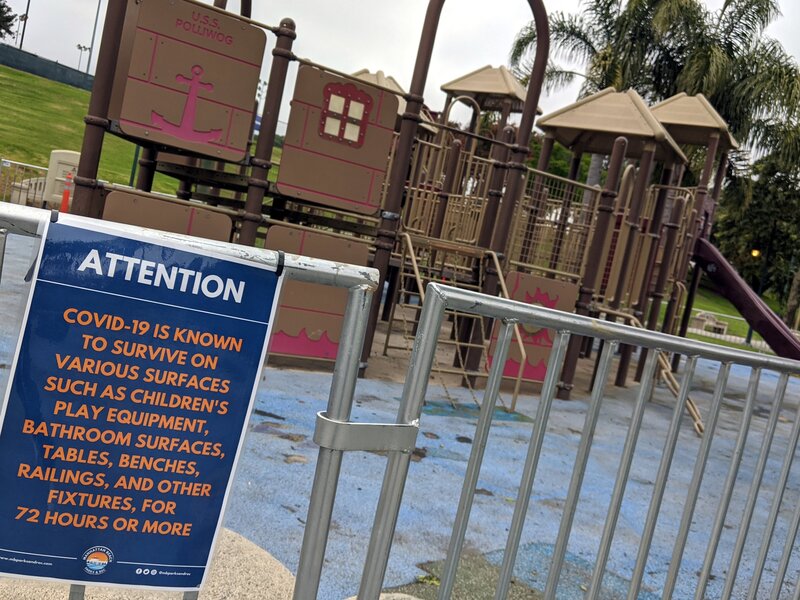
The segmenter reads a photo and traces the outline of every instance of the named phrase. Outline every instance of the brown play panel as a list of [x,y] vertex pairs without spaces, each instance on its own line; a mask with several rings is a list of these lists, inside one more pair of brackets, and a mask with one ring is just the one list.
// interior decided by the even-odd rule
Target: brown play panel
[[125,136],[226,160],[237,161],[244,159],[250,134],[255,95],[267,37],[260,28],[244,23],[240,19],[211,10],[206,5],[188,0],[157,1],[153,0],[128,0],[126,18],[121,40],[108,114]]
[[351,212],[373,215],[380,209],[391,147],[394,139],[394,125],[399,101],[394,95],[364,83],[359,83],[304,65],[299,69],[277,182],[277,189],[281,194]]
[[[285,281],[275,323],[273,327],[269,350],[271,355],[301,357],[331,361],[335,359],[340,339],[342,323],[346,304],[347,290],[294,281]],[[281,250],[295,254],[350,264],[364,265],[368,262],[368,244],[309,230],[276,225],[269,229],[264,247],[274,250]]]
[[226,242],[230,241],[233,229],[233,221],[229,216],[199,204],[191,205],[166,201],[162,198],[154,195],[137,192],[116,190],[106,195],[103,219],[111,221]]

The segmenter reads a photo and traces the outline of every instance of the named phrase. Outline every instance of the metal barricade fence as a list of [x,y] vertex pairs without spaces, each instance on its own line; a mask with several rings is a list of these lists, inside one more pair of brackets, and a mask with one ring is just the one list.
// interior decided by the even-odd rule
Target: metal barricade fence
[[0,159],[0,201],[10,202],[16,204],[34,206],[41,206],[44,199],[44,192],[48,168],[9,160]]
[[[604,343],[569,483],[564,485],[565,501],[543,597],[556,598],[568,544],[577,513],[593,439],[604,400],[606,381],[617,346],[624,344],[649,347],[644,376],[634,404],[594,562],[591,582],[585,588],[585,598],[600,597],[646,408],[654,389],[659,351],[680,353],[689,357],[667,431],[650,501],[635,508],[647,516],[635,525],[641,528],[627,594],[629,600],[639,597],[658,518],[668,508],[681,513],[680,524],[667,546],[673,548],[660,593],[663,598],[679,597],[675,590],[690,532],[710,532],[693,597],[704,599],[710,578],[719,586],[719,570],[712,576],[713,561],[730,561],[719,597],[731,598],[746,547],[759,550],[751,572],[740,572],[739,585],[748,587],[746,598],[779,598],[800,523],[800,506],[787,505],[784,498],[800,433],[800,419],[795,419],[786,438],[781,440],[787,447],[769,505],[769,514],[761,529],[752,528],[757,501],[770,493],[764,478],[771,452],[777,445],[779,414],[790,376],[800,374],[799,362],[739,351],[511,301],[432,283],[428,287],[397,419],[398,427],[417,428],[421,416],[439,331],[446,310],[458,310],[502,321],[496,358],[487,383],[437,595],[440,600],[451,598],[490,427],[514,324],[550,328],[557,332],[540,396],[496,587],[495,600],[507,599],[514,566],[543,449],[559,375],[571,334],[604,339]],[[376,600],[381,590],[410,463],[410,451],[400,448],[399,437],[395,450],[390,451],[358,595],[359,600]],[[746,398],[731,459],[721,470],[727,473],[722,489],[714,490],[716,515],[705,523],[696,511],[713,441],[720,432],[717,427],[730,369],[738,364],[751,369]],[[700,358],[719,364],[712,398],[706,414],[706,431],[698,446],[690,481],[670,480],[670,498],[675,498],[673,485],[682,499],[675,507],[663,503],[681,427],[682,417]],[[777,383],[751,479],[740,471],[763,372],[777,373]],[[779,558],[771,557],[775,574],[770,592],[760,589],[778,520],[787,537]],[[318,579],[304,580],[302,570],[298,574],[296,600],[314,598]],[[728,557],[719,552],[723,529],[735,529],[736,538]],[[312,506],[330,491],[314,488]],[[323,546],[326,532],[318,532],[317,541]],[[800,597],[800,583],[796,586],[792,598]],[[716,456],[713,469],[721,468]]]

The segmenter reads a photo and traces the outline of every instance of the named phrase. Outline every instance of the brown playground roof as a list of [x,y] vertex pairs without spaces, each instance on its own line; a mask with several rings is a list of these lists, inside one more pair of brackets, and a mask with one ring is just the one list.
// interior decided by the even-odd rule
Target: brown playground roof
[[717,130],[720,134],[720,146],[722,150],[737,149],[739,145],[730,132],[727,124],[702,93],[692,97],[682,92],[663,101],[651,107],[651,112],[664,126],[679,144],[706,146],[710,134]]
[[[385,75],[383,71],[379,70],[373,73],[366,69],[361,69],[351,74],[352,76],[368,83],[386,88],[396,92],[398,100],[398,108],[397,113],[399,118],[405,112],[407,103],[403,96],[407,93],[391,75]],[[431,116],[426,108],[423,107],[420,115],[422,119],[420,126],[430,132],[434,133],[438,130],[431,125],[435,120]]]
[[[511,112],[522,112],[527,92],[513,74],[504,66],[494,67],[487,65],[441,86],[441,90],[454,96],[468,96],[474,98],[482,110],[502,111],[504,100],[512,99]],[[541,109],[537,107],[537,114],[541,114]]]
[[688,162],[684,154],[662,124],[656,119],[639,94],[633,90],[618,92],[613,88],[608,88],[540,118],[536,125],[547,133],[552,133],[557,141],[569,148],[596,154],[610,154],[615,140],[618,136],[625,136],[628,140],[627,156],[635,158],[642,155],[646,142],[656,142],[656,160],[670,162],[676,161],[684,163]]

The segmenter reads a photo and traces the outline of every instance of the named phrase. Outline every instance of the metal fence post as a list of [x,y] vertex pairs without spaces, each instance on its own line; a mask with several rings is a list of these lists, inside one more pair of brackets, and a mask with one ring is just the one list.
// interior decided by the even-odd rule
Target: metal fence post
[[[316,597],[320,579],[342,459],[343,451],[320,447],[312,494],[310,500],[294,593],[294,600],[303,600]],[[372,290],[366,286],[356,286],[349,290],[347,306],[342,327],[341,339],[343,343],[338,352],[327,408],[327,417],[343,422],[349,420],[357,377],[362,343],[367,324]]]

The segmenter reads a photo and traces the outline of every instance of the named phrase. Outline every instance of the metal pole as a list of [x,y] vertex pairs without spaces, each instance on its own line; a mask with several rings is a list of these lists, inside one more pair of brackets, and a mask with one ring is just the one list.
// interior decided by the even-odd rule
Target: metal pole
[[[655,330],[659,319],[661,306],[666,286],[670,273],[670,267],[677,242],[677,237],[680,224],[680,220],[685,208],[685,199],[675,199],[671,215],[669,221],[665,226],[666,231],[664,247],[662,255],[661,266],[658,273],[654,289],[651,295],[650,310],[646,326],[647,329]],[[642,368],[637,367],[636,378],[641,381],[641,372],[648,349],[643,347],[638,361]]]
[[[601,259],[607,237],[613,228],[612,219],[619,186],[623,163],[627,147],[627,139],[619,136],[614,143],[605,186],[602,192],[597,212],[597,222],[588,253],[592,259],[588,263],[579,292],[576,310],[577,314],[588,315],[589,311],[603,266]],[[583,338],[574,337],[570,341],[561,375],[557,397],[565,400],[569,399],[581,345]]]
[[462,553],[464,540],[479,478],[482,463],[498,395],[502,381],[502,374],[514,332],[514,322],[508,321],[503,323],[498,336],[496,357],[488,379],[483,401],[481,405],[479,421],[476,428],[458,507],[446,559],[443,566],[438,598],[447,599],[451,597],[459,561]]
[[97,176],[104,135],[109,123],[107,117],[111,91],[127,4],[122,0],[111,0],[107,8],[101,44],[101,48],[95,71],[95,78],[89,103],[88,115],[84,119],[86,123],[77,174],[74,179],[75,191],[71,213],[98,218],[102,215],[102,201],[95,201],[93,193],[97,185]]
[[[490,243],[502,194],[503,186],[505,179],[509,151],[507,145],[497,144],[492,148],[492,173],[482,222],[477,245],[482,248],[488,248]],[[512,127],[506,127],[503,131],[502,142],[509,145],[513,138],[514,131]]]
[[498,600],[503,600],[507,598],[525,519],[529,508],[535,478],[546,431],[546,427],[557,385],[558,378],[557,371],[566,351],[570,335],[568,331],[559,331],[554,341],[548,363],[547,372],[542,388],[535,418],[536,427],[530,439],[511,522],[502,561],[494,598]]
[[[343,455],[343,451],[320,447],[314,481],[309,506],[293,598],[297,600],[316,598],[318,590]],[[346,341],[337,356],[326,414],[328,418],[340,421],[349,421],[357,377],[360,351],[372,294],[372,290],[366,286],[357,286],[349,290],[347,307],[342,328],[342,339]]]
[[102,0],[98,0],[95,19],[94,24],[92,31],[92,35],[90,45],[88,49],[89,52],[86,67],[86,72],[88,75],[90,67],[92,55],[96,37],[96,33],[97,27],[99,21],[100,7]]
[[2,274],[6,243],[7,239],[7,229],[0,229],[0,283],[2,280]]
[[71,584],[69,589],[69,593],[68,600],[84,600],[85,596],[85,585]]
[[20,40],[19,49],[22,50],[26,29],[27,24],[29,16],[30,0],[27,1],[26,10],[24,16],[22,31]]
[[[703,236],[706,228],[705,221],[704,207],[708,193],[708,185],[713,167],[720,139],[719,133],[714,132],[709,137],[704,167],[697,188],[695,200],[696,218],[696,236]],[[699,284],[699,274],[692,275],[692,283],[688,290],[685,306],[678,333],[680,337],[685,337],[697,288]],[[680,355],[676,354],[673,358],[672,365],[673,371],[677,371],[680,361]],[[694,245],[692,243],[685,251],[693,252]]]
[[[653,142],[647,144],[639,162],[639,170],[633,191],[629,215],[627,221],[630,232],[626,240],[621,259],[620,273],[613,299],[610,305],[615,311],[620,306],[626,285],[629,268],[632,261],[635,242],[640,227],[639,223],[656,150]],[[623,344],[620,348],[621,356],[615,381],[615,386],[624,387],[631,353],[627,353],[627,361],[625,351],[631,347]]]
[[158,153],[156,149],[151,146],[145,146],[138,161],[139,169],[136,184],[136,188],[147,192],[151,192],[155,174],[157,157]]
[[[541,0],[528,0],[533,12],[536,31],[536,51],[523,111],[518,129],[516,144],[513,148],[508,166],[509,175],[490,249],[499,254],[503,254],[509,240],[509,234],[514,213],[527,170],[526,162],[530,152],[530,140],[548,59],[550,38],[547,12]],[[497,295],[498,274],[492,268],[487,270],[483,291],[491,295]]]
[[[359,599],[370,600],[379,596],[388,562],[390,551],[410,462],[410,454],[392,452],[388,459],[374,520],[358,594]],[[443,320],[445,301],[436,288],[429,285],[419,322],[417,338],[419,342],[413,349],[396,422],[400,424],[409,423],[420,418],[429,379],[428,375],[433,364],[437,342],[437,334]],[[295,595],[296,600],[306,600],[314,595],[300,596]]]
[[255,244],[258,225],[261,219],[263,201],[268,184],[267,177],[272,165],[271,160],[279,114],[289,62],[295,58],[291,51],[293,42],[296,37],[294,20],[287,18],[283,18],[276,33],[277,37],[276,45],[272,52],[273,57],[258,140],[254,157],[250,158],[252,168],[245,203],[245,219],[242,223],[239,238],[239,244],[251,246]]
[[135,181],[135,177],[137,169],[139,156],[140,155],[141,147],[137,143],[135,147],[134,155],[131,167],[131,171],[129,179],[129,186],[133,188]]
[[[768,276],[769,256],[771,248],[771,240],[772,236],[771,235],[765,252],[762,256],[762,263],[759,276],[758,286],[756,294],[760,298],[764,290],[766,279],[767,281]],[[749,345],[752,343],[753,329],[752,324],[748,323],[748,329],[745,340],[745,344]]]

